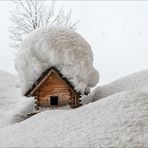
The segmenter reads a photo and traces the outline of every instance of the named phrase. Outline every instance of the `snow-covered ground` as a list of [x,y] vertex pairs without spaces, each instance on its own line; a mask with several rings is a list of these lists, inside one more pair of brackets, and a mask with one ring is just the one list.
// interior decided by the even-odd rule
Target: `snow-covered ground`
[[17,84],[17,80],[15,76],[11,74],[4,72],[0,71],[0,128],[1,128],[5,126],[10,124],[15,123],[18,121],[23,120],[24,113],[30,111],[29,107],[32,107],[29,105],[31,105],[33,100],[31,98],[29,99],[24,98],[21,94],[20,89],[16,84]]
[[[88,104],[73,110],[47,110],[21,122],[14,124],[5,125],[0,131],[0,146],[3,147],[56,147],[64,147],[115,147],[148,147],[148,104],[148,76],[148,70],[146,70],[141,72],[130,75],[105,86],[98,87],[95,91],[95,95],[93,95],[97,101]],[[14,104],[15,107],[18,101],[21,109],[23,107],[19,100],[21,100],[20,92],[20,88],[14,89],[12,96],[15,95],[17,96],[16,102]],[[8,95],[5,99],[11,106],[8,110],[13,110],[13,101],[16,99],[8,100],[12,97]],[[6,108],[7,103],[4,103],[4,98],[0,103],[3,107],[1,108]],[[4,87],[11,89],[16,86],[10,83],[10,87]],[[11,77],[8,73],[8,78],[3,78],[5,82],[9,81],[9,75]],[[1,90],[4,90],[2,85],[0,86]],[[1,94],[2,99],[4,94]],[[3,75],[0,73],[0,77]],[[5,90],[9,92],[9,89]],[[5,111],[4,109],[1,111]]]
[[147,89],[148,87],[148,70],[142,70],[144,71],[137,72],[126,76],[117,80],[112,82],[112,83],[104,85],[105,86],[99,86],[93,90],[93,92],[88,95],[89,96],[84,97],[83,104],[88,103],[92,101],[92,102],[103,98],[119,92],[121,92],[125,90],[127,91],[132,90],[137,90],[137,91],[141,89]]
[[148,88],[148,70],[144,70],[144,71],[137,72],[133,74],[131,74],[122,78],[111,83],[103,86],[104,87],[98,87],[95,91],[97,95],[98,93],[97,97],[98,99],[101,98],[108,96],[115,93],[120,92],[124,90],[134,90],[132,89],[136,90]]
[[3,148],[5,146],[9,147],[13,146],[14,147],[24,146],[29,147],[56,147],[60,146],[65,147],[93,147],[97,146],[104,147],[144,147],[148,146],[148,123],[148,91],[138,91],[140,92],[133,91],[128,92],[122,92],[95,102],[80,108],[72,110],[52,111],[46,111],[24,121],[8,127],[4,128],[0,131],[0,144]]

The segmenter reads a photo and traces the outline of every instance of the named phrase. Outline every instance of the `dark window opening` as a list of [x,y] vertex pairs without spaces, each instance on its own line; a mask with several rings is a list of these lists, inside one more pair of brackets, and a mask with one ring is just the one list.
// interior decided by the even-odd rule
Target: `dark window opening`
[[50,96],[50,105],[58,105],[58,96]]

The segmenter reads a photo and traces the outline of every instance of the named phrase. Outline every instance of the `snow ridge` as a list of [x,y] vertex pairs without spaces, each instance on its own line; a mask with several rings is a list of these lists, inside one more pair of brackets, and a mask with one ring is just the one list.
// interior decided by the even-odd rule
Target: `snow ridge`
[[148,134],[147,135],[148,127],[147,123],[148,119],[148,100],[147,98],[148,94],[148,90],[144,91],[127,91],[118,93],[103,99],[76,109],[72,110],[46,111],[39,114],[31,118],[24,121],[3,129],[0,132],[0,145],[3,147],[8,147],[12,146],[17,147],[21,146],[22,147],[134,147],[144,147],[148,146],[148,140],[147,142]]
[[88,103],[96,101],[106,97],[110,96],[119,92],[126,91],[135,90],[140,91],[138,90],[143,90],[148,88],[148,70],[142,70],[144,71],[136,72],[134,73],[121,78],[108,84],[101,86],[96,87],[88,96],[85,96],[81,98],[82,100],[82,104],[88,104]]

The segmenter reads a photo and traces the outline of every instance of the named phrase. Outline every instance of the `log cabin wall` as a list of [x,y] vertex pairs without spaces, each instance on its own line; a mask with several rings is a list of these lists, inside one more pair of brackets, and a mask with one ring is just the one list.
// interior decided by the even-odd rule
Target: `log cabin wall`
[[79,96],[73,91],[71,89],[57,74],[52,72],[48,78],[47,78],[45,82],[42,83],[40,87],[36,90],[35,95],[38,97],[36,97],[40,105],[40,106],[45,107],[51,106],[50,102],[51,96],[58,96],[58,106],[63,106],[69,104],[72,106],[78,105],[79,103]]

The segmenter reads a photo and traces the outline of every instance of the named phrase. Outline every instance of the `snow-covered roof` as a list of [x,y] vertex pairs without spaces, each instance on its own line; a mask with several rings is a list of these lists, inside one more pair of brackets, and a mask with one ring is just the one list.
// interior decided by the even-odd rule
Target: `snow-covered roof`
[[90,46],[86,40],[80,35],[73,30],[62,27],[52,27],[48,26],[43,28],[38,29],[29,34],[23,42],[16,56],[15,65],[19,75],[21,83],[22,93],[24,94],[31,88],[34,83],[41,75],[48,68],[53,66],[57,68],[74,86],[77,91],[84,93],[86,90],[89,91],[90,87],[94,87],[98,83],[99,75],[93,66],[93,54]]
[[67,85],[72,91],[79,95],[81,95],[81,93],[76,91],[74,87],[67,79],[68,78],[65,78],[55,67],[51,67],[49,68],[45,71],[44,71],[40,77],[36,80],[31,89],[30,89],[26,92],[25,96],[33,96],[36,90],[47,80],[52,73],[55,73],[59,75],[60,77]]

